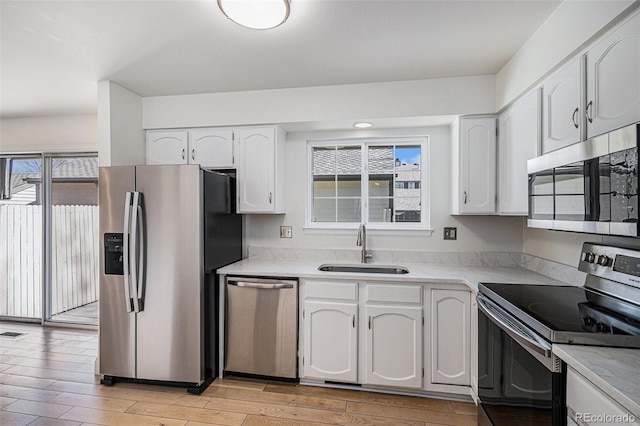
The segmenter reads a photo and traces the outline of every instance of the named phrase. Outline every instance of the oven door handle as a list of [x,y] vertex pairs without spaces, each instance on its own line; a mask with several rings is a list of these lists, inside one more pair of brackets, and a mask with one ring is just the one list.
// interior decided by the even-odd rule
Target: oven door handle
[[551,346],[541,338],[537,337],[533,332],[526,330],[525,326],[519,324],[519,321],[512,319],[510,315],[494,303],[484,296],[477,294],[477,300],[479,309],[485,314],[500,328],[521,345],[532,350],[546,358],[551,358]]

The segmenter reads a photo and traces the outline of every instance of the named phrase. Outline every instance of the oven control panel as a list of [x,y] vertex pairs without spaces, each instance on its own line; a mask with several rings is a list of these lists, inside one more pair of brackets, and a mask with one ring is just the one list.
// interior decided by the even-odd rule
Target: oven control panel
[[640,277],[640,257],[634,257],[622,255],[616,255],[616,261],[613,267],[613,271],[619,272],[638,277]]
[[635,287],[640,288],[640,248],[625,248],[610,246],[588,243],[584,243],[578,268],[579,270],[595,276],[623,283]]

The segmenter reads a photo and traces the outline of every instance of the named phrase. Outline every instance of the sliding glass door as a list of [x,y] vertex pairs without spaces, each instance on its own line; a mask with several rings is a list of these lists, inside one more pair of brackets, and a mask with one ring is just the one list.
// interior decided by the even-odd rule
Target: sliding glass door
[[47,154],[27,155],[0,155],[0,318],[44,323],[48,322],[98,325],[98,205],[98,164],[96,154],[61,155]]
[[46,188],[47,236],[51,236],[47,254],[50,275],[47,281],[45,320],[59,322],[93,325],[98,325],[98,284],[99,280],[98,251],[98,172],[97,156],[46,156],[45,161],[48,179]]
[[43,247],[42,243],[43,239],[41,182],[42,182],[42,157],[38,155],[27,155],[23,156],[0,156],[0,163],[0,318],[40,321],[42,317],[42,290],[43,264],[42,259]]

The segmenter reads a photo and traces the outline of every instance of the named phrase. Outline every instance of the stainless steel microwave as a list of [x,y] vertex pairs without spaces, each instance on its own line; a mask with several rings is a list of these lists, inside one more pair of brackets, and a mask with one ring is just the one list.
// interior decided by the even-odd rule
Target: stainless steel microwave
[[632,125],[546,154],[528,161],[528,223],[528,227],[610,235],[639,237],[638,168],[638,148],[640,144],[640,122]]

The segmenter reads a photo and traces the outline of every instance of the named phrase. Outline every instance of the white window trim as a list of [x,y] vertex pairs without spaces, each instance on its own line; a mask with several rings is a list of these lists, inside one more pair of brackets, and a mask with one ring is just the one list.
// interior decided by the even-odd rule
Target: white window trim
[[[313,192],[312,163],[314,147],[338,146],[362,146],[362,166],[361,170],[365,170],[369,146],[385,146],[390,144],[399,145],[419,145],[421,149],[421,180],[420,189],[422,209],[421,214],[421,222],[404,223],[392,222],[364,222],[367,226],[367,231],[374,235],[432,236],[433,230],[430,226],[430,176],[431,168],[427,161],[431,159],[429,135],[420,135],[416,136],[396,136],[365,138],[339,138],[328,140],[307,140],[307,156],[305,201],[305,224],[303,231],[307,234],[318,234],[349,235],[359,227],[360,223],[328,222],[312,222],[313,201],[311,196]],[[368,211],[368,188],[367,183],[363,178],[361,191],[362,199],[362,213]]]

